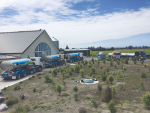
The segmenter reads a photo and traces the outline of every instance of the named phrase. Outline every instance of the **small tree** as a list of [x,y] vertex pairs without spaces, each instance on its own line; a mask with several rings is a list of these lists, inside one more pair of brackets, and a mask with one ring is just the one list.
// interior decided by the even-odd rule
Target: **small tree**
[[125,64],[128,64],[128,58],[125,59]]
[[77,65],[79,64],[75,65],[75,72],[78,73],[79,73],[80,69],[79,65]]
[[78,94],[76,92],[74,95],[75,101],[79,100],[78,99]]
[[115,107],[115,104],[112,99],[108,104],[108,109],[109,109],[111,113],[116,113],[116,111],[117,111]]
[[91,70],[91,71],[94,75],[95,72],[95,69],[96,68],[92,67]]
[[76,86],[72,89],[77,93],[78,91],[78,87]]
[[116,88],[114,85],[111,87],[112,95],[113,99],[117,93]]
[[114,79],[113,75],[109,75],[108,79],[111,83],[112,85],[112,83],[114,80]]
[[110,101],[112,98],[111,88],[108,86],[106,86],[106,89],[105,87],[103,97],[102,101],[107,102],[107,103],[110,102]]
[[97,87],[99,92],[103,91],[102,90],[102,85],[98,84]]
[[71,66],[70,69],[73,73],[75,70],[73,66]]
[[94,65],[94,58],[91,59],[91,60]]
[[88,61],[86,59],[84,62],[86,66],[88,62]]
[[59,84],[57,84],[56,89],[58,93],[59,91],[59,96],[62,90],[61,85]]
[[92,102],[94,107],[97,107],[98,104],[96,100],[94,99],[92,99],[91,102]]
[[102,75],[102,80],[105,81],[106,81],[106,75]]
[[53,69],[52,72],[52,73],[55,77],[58,73],[58,70],[57,69]]
[[72,71],[70,69],[69,74],[70,75],[72,75]]
[[87,110],[83,107],[79,109],[79,113],[87,113]]
[[103,60],[104,65],[106,62],[106,60]]
[[150,93],[148,91],[146,94],[142,96],[142,100],[143,102],[147,107],[149,110],[150,102]]
[[81,68],[80,73],[80,74],[83,79],[84,75],[84,70],[82,69]]

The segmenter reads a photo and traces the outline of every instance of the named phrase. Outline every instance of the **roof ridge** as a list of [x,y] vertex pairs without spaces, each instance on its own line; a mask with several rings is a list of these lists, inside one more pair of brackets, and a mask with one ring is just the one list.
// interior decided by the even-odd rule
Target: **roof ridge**
[[4,32],[0,32],[0,34],[9,33],[13,33],[26,32],[32,32],[41,31],[43,29],[39,29],[37,30],[28,30],[20,31],[16,31]]

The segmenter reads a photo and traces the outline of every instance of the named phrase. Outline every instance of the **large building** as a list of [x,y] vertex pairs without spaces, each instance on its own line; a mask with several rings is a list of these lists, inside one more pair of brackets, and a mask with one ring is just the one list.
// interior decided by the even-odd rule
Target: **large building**
[[58,54],[59,52],[58,48],[56,46],[46,31],[41,29],[39,30],[24,31],[6,32],[0,32],[0,56],[4,55],[8,55],[9,54],[14,55],[19,54],[19,57],[24,58],[28,57],[26,56],[32,57],[36,56],[37,57],[42,57],[42,54],[47,55],[51,55]]

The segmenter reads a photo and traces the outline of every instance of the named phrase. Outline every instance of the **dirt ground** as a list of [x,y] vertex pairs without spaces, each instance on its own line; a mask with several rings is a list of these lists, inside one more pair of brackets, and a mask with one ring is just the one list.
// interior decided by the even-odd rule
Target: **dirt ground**
[[[54,113],[58,112],[71,113],[79,113],[79,108],[84,107],[87,111],[87,113],[110,113],[108,107],[108,103],[102,101],[103,93],[106,85],[110,86],[114,85],[116,86],[117,94],[114,98],[119,102],[115,106],[117,109],[117,113],[149,113],[150,111],[146,109],[141,99],[142,95],[143,95],[150,90],[150,69],[149,71],[150,62],[144,62],[142,65],[139,60],[135,65],[133,61],[129,61],[129,64],[125,64],[120,61],[119,66],[116,61],[113,61],[113,64],[116,64],[116,66],[110,66],[110,61],[106,61],[105,65],[101,60],[99,66],[97,60],[95,60],[94,65],[92,62],[92,67],[95,67],[96,73],[90,76],[90,71],[91,67],[85,66],[81,63],[79,65],[80,69],[84,69],[85,73],[83,78],[97,78],[102,86],[102,92],[100,93],[97,88],[97,84],[93,85],[86,85],[78,83],[73,81],[74,79],[79,81],[81,78],[80,73],[72,72],[72,75],[69,75],[69,65],[66,70],[64,80],[60,71],[55,77],[50,73],[42,73],[20,83],[20,90],[13,90],[16,85],[3,89],[3,93],[2,96],[6,98],[5,103],[12,97],[17,97],[19,100],[19,102],[9,107],[8,111],[5,113],[18,113],[14,112],[18,106],[22,106],[29,105],[30,107],[29,113]],[[107,80],[103,81],[101,76],[104,75],[103,69],[108,67],[110,71],[105,73],[106,76],[112,75],[114,76],[114,80],[112,84]],[[76,102],[74,97],[75,91],[74,93],[73,89],[76,85],[78,88],[78,99]],[[57,83],[61,84],[62,90],[60,94],[54,89]],[[45,77],[47,76],[52,77],[54,82],[52,83],[45,83]],[[92,103],[91,104],[91,99],[95,99],[99,105],[95,108]],[[143,81],[145,90],[140,90],[140,85]],[[146,74],[146,78],[141,78],[142,71]],[[24,95],[25,99],[22,100],[19,95]],[[122,67],[126,67],[126,71],[122,71]],[[33,92],[34,88],[36,88],[36,92]],[[65,92],[69,95],[64,96]],[[85,98],[89,96],[89,99]],[[139,67],[139,71],[137,70]]]

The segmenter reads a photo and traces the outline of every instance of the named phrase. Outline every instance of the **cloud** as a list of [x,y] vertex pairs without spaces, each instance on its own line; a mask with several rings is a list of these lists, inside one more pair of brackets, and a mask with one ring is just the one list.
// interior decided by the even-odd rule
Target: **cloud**
[[[1,4],[0,5],[0,12],[3,12],[5,8],[9,8],[14,10],[18,13],[12,15],[8,18],[0,15],[1,20],[0,23],[0,31],[9,31],[24,30],[41,29],[45,29],[51,37],[56,37],[60,42],[60,47],[64,47],[63,48],[67,45],[69,45],[73,47],[79,47],[84,45],[85,44],[87,48],[87,43],[91,46],[89,43],[112,39],[119,39],[141,34],[150,33],[150,8],[142,8],[137,11],[131,10],[126,10],[119,12],[105,13],[107,14],[102,15],[98,15],[99,13],[96,6],[92,9],[88,9],[81,11],[71,9],[71,7],[75,4],[86,1],[92,2],[94,0],[74,0],[76,1],[68,0],[43,0],[41,3],[41,0],[29,0],[31,1],[23,0],[2,0]],[[94,12],[96,15],[93,16]]]

